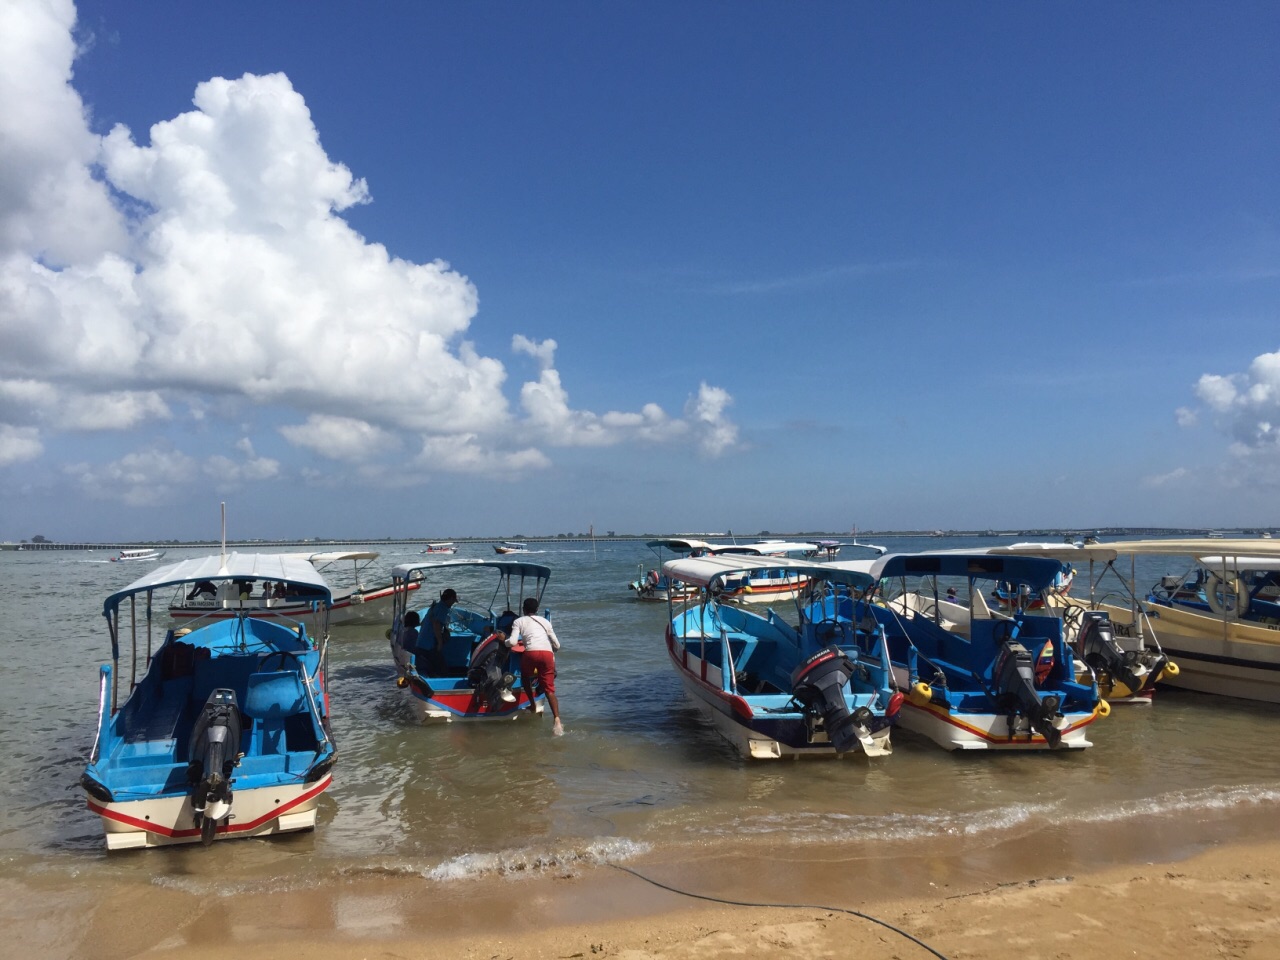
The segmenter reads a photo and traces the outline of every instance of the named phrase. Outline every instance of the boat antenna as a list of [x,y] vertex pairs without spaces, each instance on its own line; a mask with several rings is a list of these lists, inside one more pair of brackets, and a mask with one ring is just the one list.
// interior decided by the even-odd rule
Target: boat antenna
[[225,519],[226,513],[225,506],[225,502],[221,502],[221,566],[225,568],[226,562],[226,524]]

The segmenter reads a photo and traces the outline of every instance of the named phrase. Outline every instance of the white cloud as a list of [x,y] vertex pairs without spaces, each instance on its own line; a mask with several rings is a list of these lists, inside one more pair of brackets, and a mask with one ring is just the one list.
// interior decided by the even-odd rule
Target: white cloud
[[399,446],[399,442],[393,434],[360,420],[351,418],[314,414],[304,424],[281,427],[279,432],[292,443],[315,451],[333,459],[355,462],[362,461]]
[[142,507],[177,502],[183,492],[199,474],[199,465],[196,459],[179,451],[150,449],[127,454],[115,461],[96,467],[83,463],[67,466],[66,471],[76,478],[85,494],[91,498],[101,500],[118,500],[128,505]]
[[738,433],[737,426],[726,418],[725,410],[732,402],[732,397],[722,388],[710,386],[704,382],[700,384],[699,393],[686,404],[685,415],[691,421],[698,436],[700,449],[708,456],[717,456],[737,445]]
[[40,456],[43,451],[43,446],[37,429],[30,427],[17,427],[0,423],[0,467],[34,459]]
[[1258,355],[1251,363],[1247,371],[1226,375],[1204,374],[1195,387],[1196,394],[1218,417],[1218,423],[1237,443],[1249,447],[1275,447],[1280,439],[1280,432],[1275,425],[1280,422],[1280,351]]
[[[327,155],[304,99],[283,74],[209,79],[195,89],[192,110],[153,125],[144,138],[119,125],[103,138],[93,134],[72,80],[74,8],[68,0],[0,4],[0,343],[0,426],[23,459],[39,456],[45,445],[29,432],[128,430],[173,418],[178,408],[206,426],[251,404],[282,409],[301,422],[280,429],[288,442],[326,457],[358,463],[391,454],[406,441],[453,450],[454,460],[438,469],[489,471],[502,462],[538,469],[549,462],[537,446],[598,446],[637,441],[696,440],[708,454],[729,448],[737,431],[722,415],[729,394],[700,399],[689,422],[670,417],[654,402],[634,413],[573,410],[554,363],[557,341],[514,337],[511,349],[538,362],[538,378],[521,386],[521,411],[510,409],[503,362],[480,355],[465,337],[479,308],[475,286],[441,259],[421,264],[399,259],[351,229],[341,212],[371,199],[367,184]],[[150,451],[96,467],[75,467],[82,483],[140,499],[180,480],[138,480],[152,468],[166,478],[182,463],[199,464],[234,483],[277,476],[281,465],[267,458],[209,462],[203,449],[187,455]]]
[[475,434],[461,434],[452,436],[429,437],[424,440],[422,449],[413,466],[417,469],[435,472],[485,474],[495,479],[518,480],[523,472],[543,469],[551,465],[545,454],[535,448],[527,448],[511,451],[503,451],[487,446]]
[[1175,412],[1176,421],[1179,427],[1188,428],[1198,425],[1198,414],[1195,410],[1185,407],[1179,407]]
[[1155,475],[1144,478],[1143,485],[1149,487],[1159,487],[1176,482],[1189,475],[1189,471],[1183,467],[1179,467],[1163,475]]

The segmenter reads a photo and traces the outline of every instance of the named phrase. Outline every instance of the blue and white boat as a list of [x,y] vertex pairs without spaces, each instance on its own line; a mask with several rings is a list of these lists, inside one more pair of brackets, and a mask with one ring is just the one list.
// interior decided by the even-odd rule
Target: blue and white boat
[[[849,605],[852,597],[873,584],[870,576],[782,558],[723,555],[671,560],[664,564],[665,576],[699,588],[699,595],[682,603],[670,601],[666,641],[668,654],[690,698],[717,731],[746,757],[760,759],[807,756],[838,757],[854,751],[874,758],[891,752],[890,729],[904,697],[891,688],[891,671],[884,647],[858,646],[847,617],[839,624],[832,610]],[[804,579],[804,593],[793,597],[785,617],[771,609],[757,613],[725,599],[725,583],[741,582],[742,576],[777,569]]]
[[[516,560],[458,559],[400,564],[391,571],[397,591],[389,636],[398,672],[397,684],[409,693],[421,721],[436,721],[513,719],[542,713],[546,697],[535,694],[532,700],[523,686],[519,658],[502,643],[527,596],[541,600],[552,572],[547,566]],[[422,652],[405,650],[400,642],[411,593],[402,587],[411,583],[421,586],[420,597],[439,597],[445,589],[453,588],[460,599],[449,611],[447,641],[435,666]],[[421,622],[420,631],[431,636],[427,607],[415,611]]]
[[713,545],[701,540],[684,538],[659,538],[647,542],[646,546],[654,552],[658,566],[645,570],[644,564],[640,568],[640,576],[628,585],[640,601],[666,601],[672,597],[681,598],[697,592],[697,588],[670,580],[660,569],[667,558],[663,553],[670,553],[673,557],[700,556],[716,550]]
[[[187,560],[160,568],[106,598],[103,609],[111,641],[112,663],[101,667],[98,729],[81,785],[87,792],[89,809],[101,816],[108,850],[255,836],[312,829],[316,823],[318,798],[330,786],[336,751],[329,729],[324,671],[331,590],[309,562],[290,555],[233,553]],[[227,618],[188,622],[180,629],[157,627],[174,587],[197,583],[228,584],[264,578],[310,591],[314,597],[307,623],[259,619],[256,607],[229,598],[224,603]]]
[[[869,574],[878,587],[853,605],[850,619],[860,627],[874,623],[879,635],[859,629],[861,644],[887,645],[898,688],[908,691],[899,724],[951,750],[1039,750],[1088,747],[1087,726],[1110,711],[1089,669],[1084,667],[1084,681],[1079,680],[1075,656],[1063,637],[1063,620],[1049,612],[1028,610],[1019,597],[1038,598],[1051,587],[1062,566],[1054,559],[959,551],[922,554],[891,554],[872,561],[846,561],[832,565]],[[1007,613],[993,612],[983,599],[997,583],[1011,584],[1013,603]]]

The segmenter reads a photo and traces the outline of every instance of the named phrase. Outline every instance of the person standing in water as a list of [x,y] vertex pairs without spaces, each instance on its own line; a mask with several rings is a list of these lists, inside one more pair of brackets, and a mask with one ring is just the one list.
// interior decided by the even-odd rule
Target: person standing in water
[[523,645],[520,670],[522,687],[529,701],[529,710],[536,712],[536,695],[544,693],[553,715],[552,734],[561,737],[564,732],[560,716],[558,700],[555,691],[556,664],[554,653],[561,645],[549,620],[538,615],[539,604],[537,598],[529,597],[522,602],[522,616],[516,619],[506,640],[507,646],[514,648]]

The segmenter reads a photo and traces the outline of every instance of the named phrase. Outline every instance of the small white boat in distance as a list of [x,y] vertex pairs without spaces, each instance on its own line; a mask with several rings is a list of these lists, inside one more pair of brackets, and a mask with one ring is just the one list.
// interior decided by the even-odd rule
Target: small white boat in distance
[[495,552],[502,555],[528,552],[528,544],[523,542],[507,541],[494,546]]
[[455,543],[451,542],[440,542],[438,543],[429,543],[420,553],[425,555],[430,554],[441,554],[449,555],[457,553],[457,547]]
[[147,562],[159,560],[164,556],[165,551],[158,551],[153,548],[133,548],[121,550],[118,555],[110,558],[111,562]]

